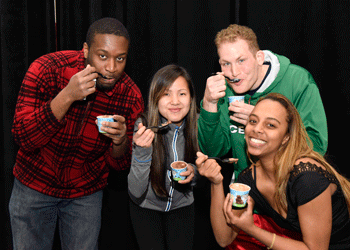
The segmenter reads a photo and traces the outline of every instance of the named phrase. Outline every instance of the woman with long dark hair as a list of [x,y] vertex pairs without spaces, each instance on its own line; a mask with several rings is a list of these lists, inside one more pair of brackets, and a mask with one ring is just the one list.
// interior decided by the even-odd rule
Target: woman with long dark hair
[[[192,249],[193,242],[194,220],[193,194],[192,189],[198,172],[194,164],[198,150],[197,135],[197,110],[194,90],[191,78],[185,69],[176,65],[169,65],[160,69],[154,76],[150,87],[147,112],[137,120],[134,127],[133,150],[131,169],[128,178],[129,194],[131,199],[130,208],[132,222],[140,249]],[[181,174],[187,179],[178,181],[173,180],[170,166],[173,161],[184,161],[188,163],[187,170]],[[149,129],[162,124],[168,124],[164,129]]]

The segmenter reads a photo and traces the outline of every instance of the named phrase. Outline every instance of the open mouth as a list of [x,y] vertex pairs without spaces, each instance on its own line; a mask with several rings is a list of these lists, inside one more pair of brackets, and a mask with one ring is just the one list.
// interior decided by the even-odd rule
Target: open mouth
[[253,146],[258,147],[263,145],[266,144],[266,141],[261,140],[256,138],[250,138],[251,146]]
[[100,77],[107,80],[111,80],[115,78],[107,76],[100,74],[102,73],[96,72]]
[[242,79],[235,78],[231,79],[225,76],[225,78],[229,81],[233,83],[236,83],[240,81]]

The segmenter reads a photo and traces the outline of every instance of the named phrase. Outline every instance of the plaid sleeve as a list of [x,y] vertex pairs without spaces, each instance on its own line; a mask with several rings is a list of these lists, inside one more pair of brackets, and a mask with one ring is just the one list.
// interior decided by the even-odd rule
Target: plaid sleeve
[[30,151],[43,146],[48,142],[55,133],[65,122],[64,120],[58,121],[52,112],[50,106],[51,101],[57,89],[53,80],[57,77],[50,69],[47,65],[47,60],[44,56],[32,63],[27,72],[22,83],[17,102],[12,130],[16,143],[24,150]]
[[[140,91],[137,86],[133,82],[133,87],[128,97],[128,101],[126,103],[130,103],[130,114],[126,117],[127,129],[127,135],[129,139],[129,143],[127,152],[122,157],[116,158],[111,157],[110,153],[108,152],[107,162],[110,167],[116,170],[122,170],[130,168],[131,163],[132,143],[134,124],[139,115],[144,112],[144,102]],[[109,149],[112,150],[112,145]]]

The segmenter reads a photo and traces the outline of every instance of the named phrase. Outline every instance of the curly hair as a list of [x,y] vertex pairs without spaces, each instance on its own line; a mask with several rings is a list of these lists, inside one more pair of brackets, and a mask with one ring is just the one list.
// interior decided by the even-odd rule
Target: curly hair
[[98,20],[91,24],[88,30],[86,37],[86,42],[89,48],[94,41],[94,38],[96,34],[113,34],[118,36],[122,36],[125,37],[130,43],[130,39],[129,34],[127,30],[123,24],[121,22],[114,18],[110,18],[106,17],[108,18],[103,18]]
[[243,26],[235,24],[230,24],[227,28],[222,30],[218,32],[215,38],[215,43],[217,47],[218,48],[221,44],[229,42],[233,43],[239,39],[245,40],[248,44],[250,49],[253,53],[255,53],[260,50],[257,39],[256,35],[252,29],[246,26]]

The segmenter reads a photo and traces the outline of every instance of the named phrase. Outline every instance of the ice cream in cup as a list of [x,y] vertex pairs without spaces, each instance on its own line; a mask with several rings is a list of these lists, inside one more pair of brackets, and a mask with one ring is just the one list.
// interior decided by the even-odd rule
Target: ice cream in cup
[[100,133],[106,133],[106,132],[101,130],[102,125],[101,124],[103,121],[112,122],[114,121],[113,116],[114,115],[99,115],[101,116],[97,116],[97,124],[99,132]]
[[236,208],[242,208],[246,207],[247,201],[248,200],[249,192],[251,188],[247,185],[240,183],[231,183],[229,187],[230,187],[230,192],[231,198],[233,202],[232,206]]
[[236,101],[240,102],[244,102],[244,96],[229,96],[228,99],[230,105],[231,103]]
[[186,178],[186,176],[181,176],[180,173],[188,171],[187,170],[187,163],[183,161],[176,161],[172,163],[171,164],[171,168],[172,172],[173,180],[178,181],[187,179]]

